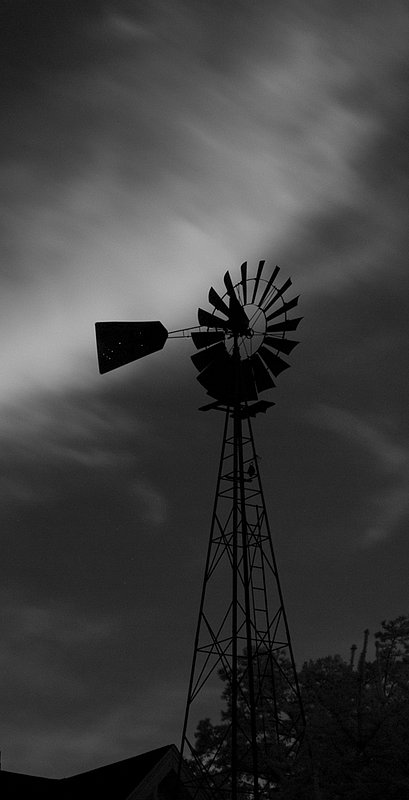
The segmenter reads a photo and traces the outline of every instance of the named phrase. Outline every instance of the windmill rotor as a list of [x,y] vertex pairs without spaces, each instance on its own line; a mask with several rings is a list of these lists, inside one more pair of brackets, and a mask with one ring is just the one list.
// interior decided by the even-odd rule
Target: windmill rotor
[[275,387],[274,378],[290,366],[281,356],[290,354],[299,342],[286,338],[287,331],[295,331],[302,318],[288,318],[288,312],[298,304],[298,296],[288,300],[284,298],[291,285],[291,279],[287,279],[279,288],[275,282],[280,270],[277,265],[267,280],[263,275],[265,262],[260,260],[255,278],[248,278],[247,261],[241,265],[241,280],[234,285],[228,270],[224,276],[225,293],[221,295],[211,286],[208,298],[214,309],[210,312],[199,307],[198,314],[199,325],[207,331],[192,332],[191,337],[198,351],[191,358],[199,373],[198,380],[204,387],[209,395],[222,402],[233,402],[235,394],[237,400],[237,386],[234,380],[235,369],[233,352],[236,342],[239,362],[239,381],[238,402],[257,400],[259,393]]

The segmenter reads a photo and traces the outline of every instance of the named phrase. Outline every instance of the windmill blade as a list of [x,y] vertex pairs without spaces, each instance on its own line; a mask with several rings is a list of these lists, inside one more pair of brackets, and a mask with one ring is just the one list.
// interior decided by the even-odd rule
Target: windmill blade
[[281,288],[277,290],[276,294],[274,296],[263,310],[266,312],[283,294],[286,290],[288,288],[292,285],[292,282],[290,278],[288,278]]
[[252,305],[255,301],[262,272],[265,264],[265,260],[260,260],[259,263],[254,285],[252,298],[251,300]]
[[168,337],[168,332],[161,322],[157,321],[137,322],[97,322],[95,326],[99,371],[103,374],[162,349]]
[[200,308],[198,310],[198,321],[200,326],[227,329],[229,326],[228,322],[214,314],[212,314]]
[[264,299],[265,299],[273,285],[273,283],[279,271],[279,267],[275,265],[275,267],[272,274],[269,279],[261,297],[257,304],[261,307],[262,307]]
[[249,329],[249,320],[245,311],[238,298],[234,294],[230,296],[229,309],[229,321],[231,330],[237,333],[243,333]]
[[270,375],[268,370],[258,353],[255,353],[251,359],[255,381],[258,392],[261,392],[275,387],[275,384]]
[[224,350],[224,354],[211,362],[197,377],[197,379],[210,395],[216,399],[223,400],[231,399],[234,385],[234,368],[232,360]]
[[245,305],[247,302],[247,262],[244,262],[241,266],[241,281],[243,297],[243,304]]
[[279,316],[283,313],[285,313],[295,307],[298,303],[299,295],[289,301],[284,303],[283,303],[281,307],[276,310],[266,317],[267,321]]
[[223,342],[220,342],[208,348],[201,350],[193,355],[191,359],[198,371],[201,372],[212,363],[215,359],[219,359],[225,355],[226,353],[225,347]]
[[255,378],[250,358],[241,362],[240,369],[239,400],[256,400],[258,396]]
[[269,332],[277,331],[283,331],[296,330],[300,322],[304,318],[300,317],[300,318],[289,319],[283,320],[279,322],[272,325],[268,325],[266,330]]
[[229,315],[229,308],[213,287],[211,287],[208,294],[208,298],[210,303],[219,311],[224,314],[228,317]]
[[191,338],[197,349],[201,349],[205,347],[208,347],[217,342],[224,340],[224,332],[211,331],[201,332],[196,331],[191,333]]
[[294,341],[283,338],[275,338],[267,336],[264,340],[263,344],[268,346],[275,350],[277,350],[286,354],[290,354],[292,351],[299,343],[298,341]]
[[[213,360],[199,375],[197,379],[204,387],[210,395],[219,400],[230,403],[234,403],[235,399],[235,371],[233,361],[225,352],[225,358],[221,357]],[[257,400],[257,388],[250,360],[246,360],[241,363],[240,368],[239,402],[250,400]]]
[[232,281],[229,271],[226,271],[226,272],[223,279],[228,293],[230,298],[237,298]]
[[281,372],[290,367],[290,365],[278,356],[273,353],[270,349],[263,344],[259,349],[258,352],[269,369],[270,369],[274,376],[278,376]]
[[229,327],[235,332],[242,333],[248,329],[249,320],[237,295],[229,272],[227,270],[224,276],[224,281],[229,297],[229,310],[228,314],[229,318]]

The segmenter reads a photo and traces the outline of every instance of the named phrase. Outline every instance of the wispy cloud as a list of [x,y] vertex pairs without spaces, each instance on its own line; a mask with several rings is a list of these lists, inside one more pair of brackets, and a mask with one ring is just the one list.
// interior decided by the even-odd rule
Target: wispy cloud
[[16,692],[22,697],[30,695],[30,705],[42,702],[46,708],[50,701],[65,698],[66,703],[84,697],[86,692],[84,682],[79,673],[72,666],[72,659],[75,653],[90,653],[108,640],[119,627],[112,617],[87,615],[65,606],[53,607],[9,599],[3,595],[2,632],[1,637],[0,658],[2,666],[3,686],[8,687],[8,692],[12,694]]
[[71,613],[68,608],[52,608],[41,606],[23,604],[17,608],[4,608],[5,615],[10,616],[11,623],[12,637],[15,642],[20,641],[50,640],[67,647],[84,645],[88,643],[92,645],[111,636],[115,625],[110,618],[99,619]]
[[157,527],[163,525],[167,518],[167,504],[164,496],[159,490],[147,482],[140,480],[129,487],[131,494],[134,494],[143,507],[142,516],[141,518]]
[[401,441],[397,441],[399,431],[395,433],[395,439],[390,432],[390,421],[385,421],[374,424],[344,409],[324,405],[320,405],[313,409],[309,416],[315,424],[334,432],[366,452],[368,457],[368,472],[375,470],[379,474],[384,477],[384,486],[366,498],[367,528],[363,531],[361,540],[363,545],[372,545],[387,539],[394,534],[399,526],[409,515],[409,446],[405,447]]

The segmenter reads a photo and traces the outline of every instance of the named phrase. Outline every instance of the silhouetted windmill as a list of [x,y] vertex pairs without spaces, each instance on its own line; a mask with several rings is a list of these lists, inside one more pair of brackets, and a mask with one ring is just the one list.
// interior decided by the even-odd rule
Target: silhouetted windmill
[[[194,758],[197,785],[190,787],[192,796],[214,796],[236,800],[241,797],[263,800],[270,797],[281,777],[290,771],[304,735],[305,723],[290,636],[261,482],[251,423],[252,418],[274,404],[259,398],[260,393],[275,387],[274,379],[290,365],[281,356],[289,355],[298,342],[287,339],[285,334],[296,329],[301,318],[289,318],[288,313],[297,306],[298,296],[286,301],[285,294],[292,284],[289,278],[279,288],[275,282],[279,274],[277,265],[267,279],[264,274],[265,261],[260,261],[255,277],[247,278],[247,262],[241,265],[241,280],[234,285],[228,271],[224,276],[225,293],[221,295],[211,288],[208,295],[213,311],[198,310],[199,327],[170,332],[159,322],[115,322],[95,323],[100,373],[104,373],[161,349],[169,337],[190,336],[198,351],[191,358],[199,373],[198,380],[214,400],[200,410],[216,409],[224,412],[225,419],[216,490],[189,684],[181,750]],[[194,709],[201,707],[219,672],[227,684],[228,720],[220,728],[220,736],[202,757],[195,748],[189,733]]]

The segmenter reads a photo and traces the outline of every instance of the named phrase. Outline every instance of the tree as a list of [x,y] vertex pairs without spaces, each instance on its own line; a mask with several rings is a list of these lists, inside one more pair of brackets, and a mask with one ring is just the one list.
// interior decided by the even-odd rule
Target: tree
[[[282,751],[272,749],[273,757],[263,767],[270,782],[268,796],[274,795],[287,800],[314,800],[319,795],[324,800],[406,800],[409,796],[409,617],[401,616],[394,620],[382,622],[380,630],[374,634],[375,657],[368,661],[369,632],[365,631],[361,652],[355,665],[356,646],[352,647],[349,663],[338,655],[307,661],[299,672],[299,681],[307,724],[307,739],[297,758],[291,751],[291,735]],[[216,778],[229,772],[228,732],[231,716],[230,688],[226,684],[222,695],[224,703],[220,723],[213,725],[209,719],[200,721],[196,733],[196,751],[206,761],[209,771]],[[284,659],[280,665],[281,681],[276,682],[275,702],[279,709],[279,718],[290,727],[293,711],[293,698],[286,688],[285,673],[286,665]],[[238,710],[244,733],[248,722],[247,704],[241,699]],[[311,779],[311,752],[319,787]],[[246,798],[251,798],[251,792],[246,792],[244,780],[242,788]],[[274,715],[271,707],[271,733],[274,727]],[[286,758],[287,768],[282,767]]]
[[[298,698],[294,684],[292,667],[289,661],[277,651],[274,656],[266,650],[257,654],[257,671],[254,677],[254,695],[256,707],[257,769],[259,780],[260,800],[271,797],[271,793],[277,792],[278,788],[292,767],[303,731],[303,725]],[[231,738],[232,696],[229,676],[222,670],[218,673],[225,685],[222,694],[224,705],[221,711],[221,722],[215,725],[207,718],[199,722],[195,736],[195,753],[212,777],[221,797],[229,798],[231,793],[230,781],[231,771]],[[252,747],[249,682],[247,668],[248,660],[245,653],[239,662],[237,711],[238,721],[238,777],[240,797],[246,800],[253,798],[253,756]]]

